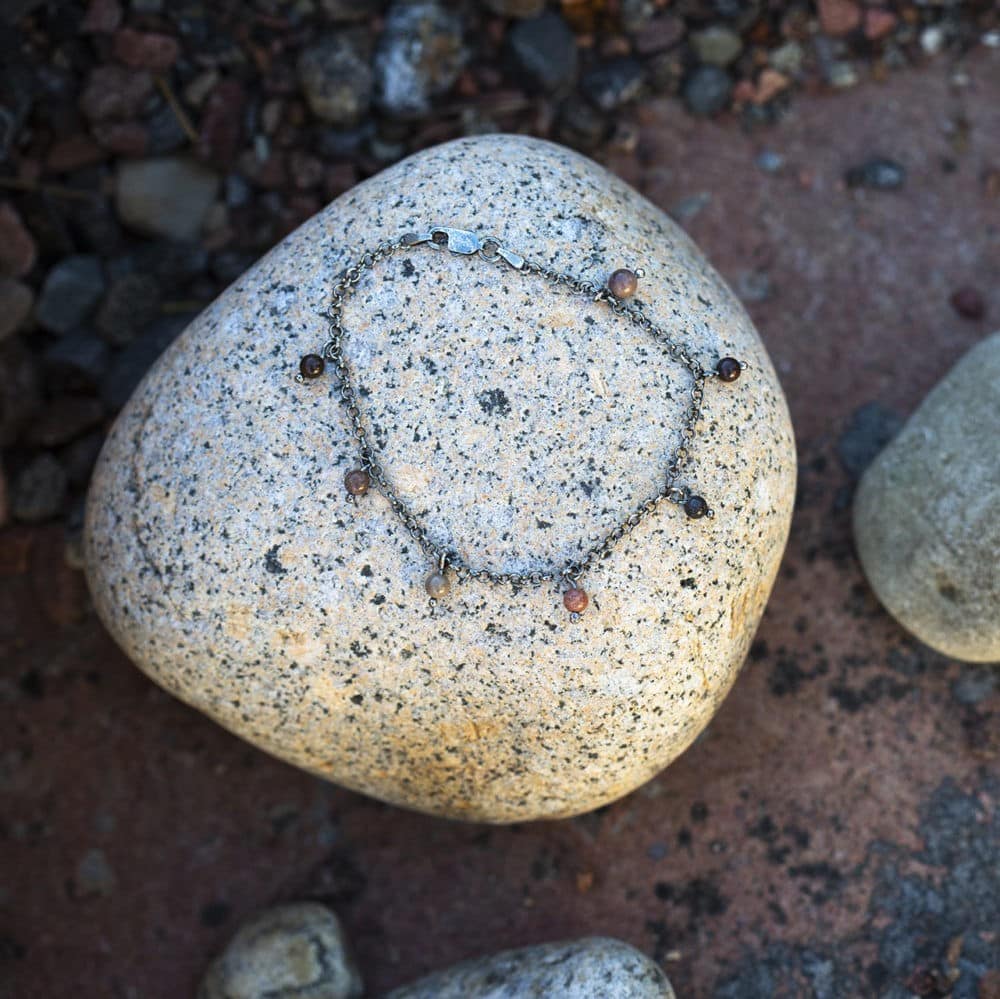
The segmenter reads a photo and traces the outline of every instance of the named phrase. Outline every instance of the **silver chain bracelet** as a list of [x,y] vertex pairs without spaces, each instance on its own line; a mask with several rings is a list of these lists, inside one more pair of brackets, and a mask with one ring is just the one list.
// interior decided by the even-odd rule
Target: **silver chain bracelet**
[[[339,382],[339,393],[357,441],[360,464],[345,475],[346,498],[352,502],[365,495],[374,484],[434,566],[424,583],[432,605],[448,594],[451,584],[450,576],[518,587],[552,582],[561,585],[563,604],[575,622],[587,606],[590,599],[579,583],[586,572],[665,501],[681,506],[690,520],[714,516],[708,502],[681,482],[683,470],[691,458],[691,447],[704,398],[704,384],[711,379],[733,383],[746,366],[733,357],[724,357],[709,371],[682,345],[649,318],[637,304],[628,301],[636,291],[643,270],[620,268],[612,273],[603,287],[525,258],[494,235],[483,236],[458,228],[436,227],[424,233],[410,233],[366,252],[342,274],[334,287],[326,317],[331,336],[320,352],[302,356],[296,380],[304,383],[320,378],[329,362]],[[505,572],[473,567],[465,556],[433,539],[417,515],[396,492],[379,461],[344,352],[343,307],[364,273],[399,251],[423,246],[471,256],[530,275],[538,275],[555,286],[563,285],[573,293],[599,303],[647,332],[669,356],[684,366],[692,376],[690,396],[678,444],[665,463],[663,484],[657,493],[639,504],[581,557],[546,571]]]

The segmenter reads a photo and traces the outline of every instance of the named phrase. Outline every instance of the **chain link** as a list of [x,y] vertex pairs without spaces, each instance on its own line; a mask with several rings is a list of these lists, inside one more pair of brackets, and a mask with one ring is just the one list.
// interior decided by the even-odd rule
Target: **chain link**
[[[683,504],[691,494],[679,481],[691,457],[691,449],[703,403],[705,381],[714,376],[681,344],[655,323],[638,305],[615,298],[606,287],[523,257],[494,236],[479,237],[461,230],[433,229],[427,235],[408,234],[395,241],[381,242],[375,249],[366,251],[352,264],[347,267],[333,287],[325,317],[329,323],[329,338],[321,351],[338,379],[338,391],[359,450],[361,464],[412,538],[430,559],[456,573],[459,579],[485,580],[493,584],[517,587],[553,582],[573,585],[664,502]],[[619,524],[610,530],[581,557],[543,571],[503,572],[471,565],[463,555],[434,541],[417,515],[398,494],[380,464],[344,351],[343,308],[365,273],[403,249],[411,249],[422,244],[463,254],[475,253],[485,261],[540,277],[549,283],[596,302],[604,303],[614,314],[625,317],[664,347],[667,354],[686,368],[693,378],[678,445],[667,460],[663,486],[655,495],[639,503]],[[449,245],[449,237],[456,232],[469,241],[458,250]]]

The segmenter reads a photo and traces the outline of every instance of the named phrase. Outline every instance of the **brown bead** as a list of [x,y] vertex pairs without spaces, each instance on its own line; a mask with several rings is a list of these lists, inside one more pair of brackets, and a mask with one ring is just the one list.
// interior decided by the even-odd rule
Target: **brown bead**
[[621,268],[613,272],[608,280],[608,288],[612,295],[619,299],[628,298],[635,294],[638,284],[638,276],[630,269]]
[[300,361],[300,373],[303,378],[308,379],[313,379],[319,377],[323,372],[325,368],[325,361],[319,354],[311,353],[303,356]]
[[742,365],[737,359],[730,357],[724,357],[718,363],[716,367],[717,374],[721,381],[726,382],[732,382],[739,378],[742,371]]
[[355,469],[348,472],[345,476],[345,487],[348,493],[353,496],[358,496],[363,495],[369,491],[371,483],[371,479],[369,473],[363,469]]
[[693,495],[688,496],[684,503],[684,510],[687,516],[692,519],[698,519],[707,515],[709,511],[708,504],[704,498],[698,495]]
[[582,589],[577,587],[573,587],[566,590],[563,594],[563,602],[566,610],[572,613],[582,613],[588,605],[589,601],[588,594]]
[[447,595],[450,590],[450,582],[446,574],[440,570],[434,570],[425,579],[425,589],[431,599],[440,599]]

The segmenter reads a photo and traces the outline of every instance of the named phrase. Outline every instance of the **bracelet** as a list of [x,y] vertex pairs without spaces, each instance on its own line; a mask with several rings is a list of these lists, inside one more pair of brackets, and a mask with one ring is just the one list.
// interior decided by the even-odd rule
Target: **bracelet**
[[[424,233],[409,233],[366,252],[343,272],[333,289],[330,304],[323,316],[328,321],[330,337],[320,352],[302,356],[296,380],[301,383],[317,380],[330,364],[339,382],[339,393],[359,448],[359,466],[345,474],[346,499],[352,503],[376,486],[407,530],[434,565],[423,584],[433,606],[450,592],[450,576],[518,587],[553,582],[562,586],[562,602],[574,622],[586,608],[590,599],[579,583],[584,574],[665,501],[681,506],[690,520],[714,516],[706,500],[681,483],[682,472],[691,457],[691,446],[703,405],[705,383],[712,379],[731,384],[747,366],[733,357],[724,357],[709,371],[685,347],[652,321],[631,298],[635,294],[643,270],[615,269],[603,287],[528,259],[496,237],[450,227],[435,227]],[[366,270],[371,270],[398,251],[422,246],[474,257],[530,275],[535,275],[606,307],[643,329],[692,375],[690,400],[681,430],[679,444],[667,458],[661,490],[638,505],[582,557],[546,571],[502,572],[471,565],[466,557],[432,539],[420,519],[397,494],[380,463],[344,352],[343,307]]]

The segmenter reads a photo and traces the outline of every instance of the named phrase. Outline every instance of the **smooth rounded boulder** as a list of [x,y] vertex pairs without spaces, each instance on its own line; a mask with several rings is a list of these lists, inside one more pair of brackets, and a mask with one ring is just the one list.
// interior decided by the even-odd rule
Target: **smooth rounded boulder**
[[859,484],[853,511],[854,534],[861,565],[879,600],[900,623],[922,641],[946,655],[969,662],[1000,662],[1000,376],[1000,331],[972,348],[928,395],[895,438],[872,462]]
[[[684,233],[651,203],[595,163],[562,147],[518,135],[465,138],[416,154],[347,192],[265,256],[190,325],[146,376],[111,431],[92,480],[85,529],[87,574],[98,611],[120,646],[154,681],[255,745],[316,774],[384,801],[443,816],[498,823],[560,817],[591,810],[637,788],[677,757],[705,727],[737,677],[768,597],[787,538],[795,484],[795,451],[786,403],[767,354],[742,306]],[[505,586],[453,578],[434,606],[423,585],[434,568],[377,488],[348,497],[344,476],[359,465],[356,441],[332,372],[298,381],[301,357],[323,349],[333,285],[349,265],[381,242],[447,225],[496,236],[531,260],[601,285],[619,268],[641,272],[634,300],[708,370],[729,355],[744,365],[736,381],[709,380],[684,479],[715,514],[692,520],[679,504],[662,502],[585,574],[586,609],[574,624],[556,584]],[[423,245],[407,248],[363,271],[343,311],[344,351],[387,478],[430,536],[486,571],[532,573],[579,558],[663,485],[667,458],[680,443],[692,376],[645,332],[601,304],[508,266]]]

